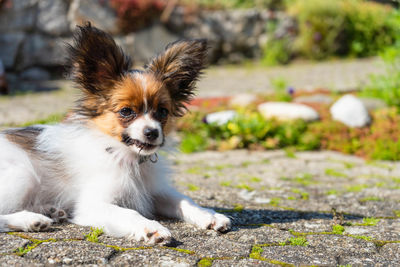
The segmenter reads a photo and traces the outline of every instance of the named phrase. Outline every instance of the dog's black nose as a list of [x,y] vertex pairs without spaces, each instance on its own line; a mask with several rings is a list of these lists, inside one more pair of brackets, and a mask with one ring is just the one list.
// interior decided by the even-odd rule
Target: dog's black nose
[[144,135],[149,141],[153,141],[157,139],[159,135],[159,133],[158,129],[147,127],[144,130]]

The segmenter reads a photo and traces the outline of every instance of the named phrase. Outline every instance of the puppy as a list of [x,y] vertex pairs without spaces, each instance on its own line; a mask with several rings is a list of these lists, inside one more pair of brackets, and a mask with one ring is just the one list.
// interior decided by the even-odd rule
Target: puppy
[[152,59],[143,70],[131,69],[131,61],[109,35],[89,24],[78,28],[74,36],[74,44],[69,47],[69,71],[75,83],[83,93],[71,115],[64,122],[57,125],[40,125],[24,128],[7,130],[0,134],[0,215],[0,232],[15,231],[39,231],[47,229],[52,222],[66,219],[75,224],[102,228],[109,235],[143,240],[149,245],[167,243],[171,237],[170,231],[152,218],[157,215],[180,219],[204,229],[212,229],[223,232],[230,228],[230,220],[223,215],[197,205],[189,198],[177,192],[168,182],[169,166],[156,152],[164,145],[166,136],[170,133],[175,118],[184,115],[186,103],[192,98],[196,82],[205,66],[207,45],[204,40],[179,41],[168,45],[164,52]]

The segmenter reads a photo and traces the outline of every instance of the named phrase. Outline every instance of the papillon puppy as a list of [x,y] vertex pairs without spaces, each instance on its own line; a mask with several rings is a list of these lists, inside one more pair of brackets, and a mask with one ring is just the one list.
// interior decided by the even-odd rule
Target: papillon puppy
[[212,229],[223,232],[230,228],[231,222],[227,217],[212,210],[200,207],[189,198],[176,191],[168,182],[169,170],[168,163],[155,153],[164,145],[166,136],[171,132],[174,120],[185,113],[185,105],[193,96],[195,85],[205,66],[207,47],[206,40],[185,40],[169,44],[163,52],[154,58],[141,70],[132,69],[130,59],[113,40],[111,36],[87,23],[77,29],[74,35],[74,43],[68,46],[69,72],[76,85],[82,92],[82,96],[77,102],[75,108],[64,122],[56,125],[40,125],[16,129],[10,129],[0,133],[0,232],[15,231],[44,231],[55,221],[67,220],[78,225],[100,227],[110,236],[131,238],[145,241],[148,245],[168,243],[171,238],[169,230],[152,218],[156,215],[180,219],[204,229]]

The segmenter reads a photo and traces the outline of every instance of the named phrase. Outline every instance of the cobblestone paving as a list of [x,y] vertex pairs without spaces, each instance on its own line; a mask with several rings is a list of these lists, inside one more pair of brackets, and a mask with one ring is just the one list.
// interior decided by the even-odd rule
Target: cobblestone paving
[[[203,79],[200,80],[197,91],[200,97],[221,96],[227,96],[245,92],[250,93],[268,93],[274,91],[270,81],[277,79],[284,79],[291,86],[302,89],[307,89],[324,88],[341,91],[354,90],[367,80],[368,76],[372,73],[381,73],[383,69],[382,64],[377,58],[371,58],[370,59],[329,61],[320,63],[292,64],[288,66],[268,68],[262,67],[244,67],[240,66],[232,67],[213,67],[207,70]],[[66,81],[57,81],[49,83],[44,83],[44,87],[57,88],[63,88],[62,90],[45,93],[30,94],[8,98],[0,98],[0,129],[9,126],[18,125],[26,122],[45,118],[50,115],[63,113],[73,106],[73,101],[76,99],[77,91],[73,89],[71,83]]]
[[91,232],[90,228],[76,226],[71,224],[55,225],[48,232],[38,233],[20,233],[0,234],[0,265],[19,264],[36,266],[54,264],[58,265],[79,264],[151,266],[230,266],[317,265],[332,266],[349,264],[355,266],[363,265],[400,266],[400,163],[386,162],[366,162],[362,159],[333,152],[299,152],[294,156],[284,151],[256,152],[240,151],[225,152],[206,152],[187,155],[178,154],[171,158],[176,173],[172,178],[178,188],[203,206],[211,207],[231,217],[233,222],[232,232],[221,234],[208,230],[200,230],[185,223],[161,219],[161,223],[171,230],[174,240],[168,247],[145,247],[140,243],[120,238],[114,238],[104,235],[89,240],[84,236]]

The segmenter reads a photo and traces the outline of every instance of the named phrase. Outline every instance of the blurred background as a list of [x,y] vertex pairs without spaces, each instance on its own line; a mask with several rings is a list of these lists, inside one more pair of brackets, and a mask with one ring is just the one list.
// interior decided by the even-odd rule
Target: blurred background
[[204,78],[199,84],[199,97],[190,104],[192,114],[180,121],[179,128],[183,142],[182,151],[189,152],[210,149],[222,150],[235,148],[268,149],[282,148],[308,150],[317,149],[333,149],[370,158],[400,160],[399,122],[400,92],[400,22],[399,1],[391,0],[199,0],[0,0],[0,94],[0,128],[60,120],[72,105],[77,93],[64,74],[65,43],[70,43],[75,26],[87,21],[112,34],[125,51],[132,56],[135,65],[141,66],[170,42],[184,38],[208,38],[210,45],[209,61],[211,65]]

